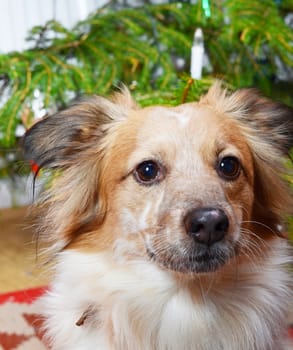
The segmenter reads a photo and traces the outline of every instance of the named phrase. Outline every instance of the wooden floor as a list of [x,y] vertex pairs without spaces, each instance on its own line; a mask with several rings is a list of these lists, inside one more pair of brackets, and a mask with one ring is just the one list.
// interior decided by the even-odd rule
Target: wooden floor
[[28,221],[26,220],[27,208],[19,208],[17,209],[6,209],[0,210],[0,293],[18,290],[26,288],[41,286],[47,284],[47,279],[42,269],[38,265],[36,257],[36,245],[34,241],[32,230],[28,228]]

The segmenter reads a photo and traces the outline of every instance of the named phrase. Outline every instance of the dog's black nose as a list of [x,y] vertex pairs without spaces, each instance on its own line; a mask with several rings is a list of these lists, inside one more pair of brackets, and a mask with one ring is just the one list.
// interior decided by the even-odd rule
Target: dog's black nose
[[210,246],[211,245],[223,239],[228,230],[229,225],[229,221],[227,216],[223,210],[219,208],[198,208],[193,210],[187,214],[184,220],[185,229],[187,234],[191,236],[196,242]]

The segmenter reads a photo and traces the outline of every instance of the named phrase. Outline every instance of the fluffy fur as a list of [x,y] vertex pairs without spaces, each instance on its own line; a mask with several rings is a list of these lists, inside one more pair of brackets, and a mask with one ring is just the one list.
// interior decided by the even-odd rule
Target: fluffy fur
[[[43,167],[58,170],[50,187],[39,203],[39,232],[48,242],[48,251],[56,258],[55,275],[48,293],[43,299],[47,336],[53,349],[72,350],[274,350],[286,349],[286,314],[289,304],[291,282],[287,267],[291,262],[284,221],[292,208],[292,199],[288,185],[283,180],[282,159],[293,145],[293,121],[290,109],[260,96],[256,91],[247,89],[228,94],[216,83],[198,103],[189,103],[175,107],[156,106],[139,109],[126,89],[109,100],[97,96],[81,102],[62,112],[44,119],[32,127],[25,136],[24,147],[28,158]],[[186,218],[199,208],[219,208],[228,221],[224,237],[213,244],[203,244],[189,234]],[[148,168],[141,169],[146,161],[155,166],[155,176],[145,178]],[[223,173],[221,166],[227,156],[236,168]]]

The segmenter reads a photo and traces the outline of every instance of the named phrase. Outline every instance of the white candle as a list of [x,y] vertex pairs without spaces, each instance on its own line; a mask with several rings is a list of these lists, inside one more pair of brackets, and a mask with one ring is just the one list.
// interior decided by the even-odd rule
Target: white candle
[[191,66],[190,64],[191,77],[194,79],[201,79],[202,75],[203,62],[204,54],[204,46],[203,33],[201,28],[197,28],[194,34],[194,38],[192,47],[191,52]]

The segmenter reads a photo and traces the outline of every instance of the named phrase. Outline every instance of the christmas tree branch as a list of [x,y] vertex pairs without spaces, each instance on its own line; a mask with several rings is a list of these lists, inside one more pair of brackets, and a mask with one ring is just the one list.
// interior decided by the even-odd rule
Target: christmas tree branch
[[[146,4],[139,8],[125,8],[117,9],[117,4],[113,2],[93,14],[70,30],[55,21],[49,21],[45,26],[33,28],[28,36],[33,48],[29,50],[0,55],[0,89],[2,97],[0,107],[0,147],[11,147],[16,143],[15,130],[20,123],[28,127],[36,114],[34,106],[36,98],[43,114],[50,113],[67,105],[73,99],[85,94],[106,94],[121,81],[129,86],[140,103],[144,105],[156,103],[170,103],[174,104],[195,99],[208,88],[214,78],[221,78],[235,87],[258,85],[266,94],[272,94],[279,67],[277,61],[287,69],[293,68],[293,32],[284,22],[284,16],[293,9],[292,1],[287,0],[280,8],[274,0],[257,2],[250,0],[211,1],[211,16],[207,14],[200,1],[194,5],[180,2],[157,5]],[[189,70],[190,52],[194,30],[198,27],[203,29],[205,49],[210,61],[209,68],[204,70],[204,79],[190,83]],[[288,102],[292,102],[288,94],[284,94],[283,99]]]

